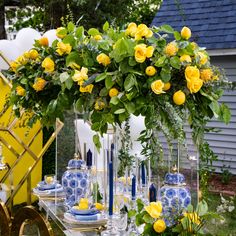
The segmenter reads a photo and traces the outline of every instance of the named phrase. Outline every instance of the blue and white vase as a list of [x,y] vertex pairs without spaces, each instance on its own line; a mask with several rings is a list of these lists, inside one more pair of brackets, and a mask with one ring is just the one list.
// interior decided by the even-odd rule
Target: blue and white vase
[[160,191],[160,195],[163,208],[163,215],[165,219],[167,226],[170,226],[174,224],[176,219],[191,202],[191,195],[189,190],[190,189],[186,187],[184,174],[179,173],[168,173],[165,175],[164,186],[161,187]]
[[78,159],[74,158],[76,159],[72,159],[68,162],[67,171],[65,171],[62,177],[62,185],[65,191],[66,195],[66,202],[65,200],[66,205],[71,206],[75,205],[80,199],[86,196],[89,184],[88,183],[89,179],[88,178],[88,172],[85,166],[85,162],[82,160]]

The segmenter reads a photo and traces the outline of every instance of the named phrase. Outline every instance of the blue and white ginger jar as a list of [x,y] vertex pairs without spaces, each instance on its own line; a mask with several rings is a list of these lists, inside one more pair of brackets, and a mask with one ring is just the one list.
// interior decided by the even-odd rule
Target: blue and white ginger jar
[[191,202],[191,195],[189,190],[186,186],[185,182],[185,178],[183,174],[179,173],[168,173],[165,175],[164,186],[161,187],[160,191],[160,195],[163,208],[163,215],[165,219],[167,226],[172,226],[175,222],[175,218],[177,218],[182,212]]
[[66,195],[66,205],[71,206],[75,205],[80,199],[86,196],[88,185],[88,177],[87,170],[85,166],[85,162],[83,160],[77,159],[71,159],[68,163],[67,169],[64,173],[62,177],[62,185],[65,191]]

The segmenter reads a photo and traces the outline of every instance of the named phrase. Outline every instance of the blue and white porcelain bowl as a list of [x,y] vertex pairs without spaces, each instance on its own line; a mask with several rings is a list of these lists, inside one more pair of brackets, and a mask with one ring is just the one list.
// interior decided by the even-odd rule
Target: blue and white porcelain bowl
[[191,195],[188,187],[186,187],[184,183],[185,179],[183,175],[179,173],[167,173],[164,181],[165,185],[161,187],[160,191],[160,195],[163,208],[163,215],[165,219],[167,226],[172,226],[175,222],[175,218],[177,218],[182,212],[191,202]]
[[82,160],[73,159],[68,162],[68,164],[67,171],[65,171],[62,177],[62,185],[66,194],[66,203],[68,206],[72,206],[76,204],[80,199],[81,198],[85,197],[88,186],[88,176],[87,171],[84,167],[86,163]]

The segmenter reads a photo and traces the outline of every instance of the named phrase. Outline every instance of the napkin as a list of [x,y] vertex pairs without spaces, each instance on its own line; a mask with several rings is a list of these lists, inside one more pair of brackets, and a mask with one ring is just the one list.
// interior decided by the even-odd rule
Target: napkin
[[101,216],[100,214],[97,214],[93,215],[74,215],[75,219],[79,221],[94,221],[98,220]]

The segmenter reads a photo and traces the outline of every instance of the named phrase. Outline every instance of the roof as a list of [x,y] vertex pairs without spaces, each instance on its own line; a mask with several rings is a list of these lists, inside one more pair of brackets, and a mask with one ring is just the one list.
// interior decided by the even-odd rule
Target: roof
[[158,25],[169,24],[176,30],[180,31],[183,26],[187,26],[191,29],[192,33],[192,40],[197,42],[200,46],[205,47],[208,49],[236,49],[236,0],[168,0],[164,0],[151,25],[160,26]]

